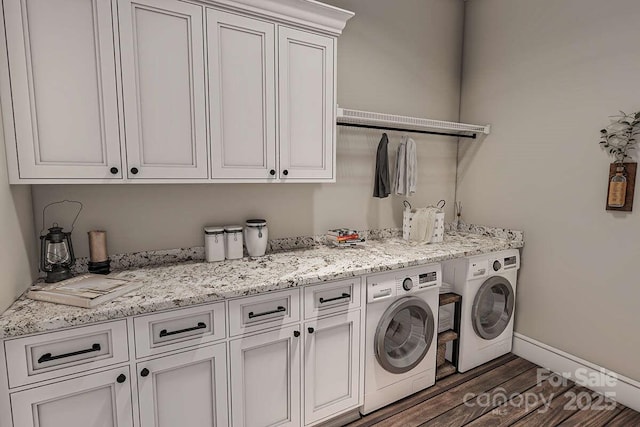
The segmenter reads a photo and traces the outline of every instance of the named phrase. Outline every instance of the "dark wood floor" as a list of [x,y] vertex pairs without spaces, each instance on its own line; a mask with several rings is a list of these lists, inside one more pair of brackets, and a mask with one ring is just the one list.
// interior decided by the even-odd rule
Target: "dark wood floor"
[[640,425],[640,414],[575,384],[543,370],[536,365],[514,355],[509,354],[465,373],[452,375],[437,382],[434,386],[370,414],[348,425],[352,427],[374,426],[379,427],[394,427],[440,426],[444,427],[467,426],[481,427],[488,426],[548,427],[559,426],[586,426],[590,427],[609,426],[631,427]]

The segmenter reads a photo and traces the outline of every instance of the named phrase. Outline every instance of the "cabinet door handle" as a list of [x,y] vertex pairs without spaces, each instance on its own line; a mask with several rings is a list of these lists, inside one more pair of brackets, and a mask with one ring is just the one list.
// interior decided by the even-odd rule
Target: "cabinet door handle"
[[325,299],[322,297],[319,298],[319,301],[321,304],[338,300],[351,298],[351,295],[347,293],[342,293],[342,295],[341,296]]
[[88,353],[100,351],[101,349],[101,345],[97,343],[93,344],[91,348],[74,352],[67,353],[59,355],[54,356],[50,353],[43,354],[38,360],[38,363],[43,363],[48,362],[54,360],[75,356]]
[[274,169],[271,169],[269,173],[270,173],[271,176],[275,176],[276,172]]
[[141,370],[140,375],[143,377],[147,377],[149,375],[150,371],[146,368],[145,368]]
[[134,167],[133,166],[130,170],[130,172],[134,175],[138,174],[139,170],[138,168]]
[[159,335],[161,338],[164,337],[172,335],[184,333],[192,331],[202,329],[204,329],[208,326],[203,322],[199,322],[196,326],[184,329],[173,331],[168,332],[166,329],[161,330]]
[[283,173],[283,175],[287,176],[289,174],[288,170],[284,169],[282,173]]
[[300,331],[297,331],[297,330],[293,332],[294,337],[296,337],[296,338],[300,336]]
[[127,378],[124,374],[120,374],[117,378],[116,381],[121,384],[125,382]]
[[119,170],[117,167],[111,167],[110,169],[110,173],[114,175],[118,174]]
[[315,331],[313,327],[308,327],[308,332],[311,334],[315,332],[313,331]]
[[257,317],[265,316],[267,315],[279,313],[287,311],[286,310],[286,308],[282,306],[278,306],[276,310],[269,311],[260,313],[249,312],[247,316],[251,319]]

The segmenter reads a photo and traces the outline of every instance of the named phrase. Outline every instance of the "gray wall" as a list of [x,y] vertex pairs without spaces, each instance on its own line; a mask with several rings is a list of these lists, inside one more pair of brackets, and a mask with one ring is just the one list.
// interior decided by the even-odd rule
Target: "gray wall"
[[[294,184],[280,185],[258,184],[162,185],[42,185],[33,187],[34,207],[37,219],[45,203],[63,199],[79,199],[86,206],[72,235],[78,256],[88,256],[86,231],[97,228],[108,230],[109,252],[115,253],[202,245],[202,225],[238,223],[252,217],[263,217],[268,220],[271,238],[325,233],[328,228],[344,226],[362,229],[401,226],[402,199],[395,197],[380,200],[371,198],[376,148],[381,132],[339,128],[337,147],[337,184]],[[348,24],[338,43],[338,103],[345,107],[449,120],[458,120],[463,13],[463,0],[401,0],[402,5],[384,0],[333,0],[327,2],[353,11],[357,14]],[[455,191],[456,139],[439,137],[417,138],[420,171],[418,192],[411,200],[416,205],[434,204],[440,199],[448,200],[447,213],[450,219]],[[71,213],[55,210],[52,219],[64,224]],[[391,150],[396,147],[402,135],[390,132]]]
[[34,281],[37,268],[36,232],[34,228],[31,193],[31,186],[9,186],[6,166],[5,147],[0,126],[0,224],[2,228],[2,238],[0,242],[0,314]]
[[609,158],[598,146],[599,130],[609,123],[608,117],[620,111],[640,111],[638,84],[640,69],[636,44],[640,37],[640,3],[636,0],[474,0],[467,2],[463,67],[462,121],[488,123],[493,126],[491,135],[479,143],[460,143],[458,198],[463,202],[464,219],[471,222],[524,229],[526,241],[518,286],[516,331],[545,343],[639,381],[640,335],[636,332],[640,291],[637,267],[640,260],[640,207],[638,198],[633,214],[605,212]]

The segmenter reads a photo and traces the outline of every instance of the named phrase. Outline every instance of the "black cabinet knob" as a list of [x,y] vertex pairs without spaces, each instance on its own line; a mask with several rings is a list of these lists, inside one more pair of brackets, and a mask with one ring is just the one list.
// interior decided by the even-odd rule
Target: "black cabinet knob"
[[111,167],[110,170],[111,174],[115,175],[118,174],[119,170],[117,167]]
[[289,172],[287,171],[289,170],[283,170],[283,175],[287,176]]
[[138,168],[134,167],[130,169],[130,172],[134,175],[138,174],[139,171]]
[[271,176],[275,176],[276,172],[274,169],[271,169],[269,173]]
[[294,336],[294,337],[298,337],[300,336],[300,332],[299,331],[295,331],[293,332]]
[[117,378],[116,381],[119,383],[123,383],[125,382],[127,378],[124,374],[120,374]]
[[310,334],[314,333],[315,329],[314,331],[314,328],[310,327],[309,326],[308,331]]
[[143,377],[147,377],[149,375],[150,371],[146,368],[145,368],[141,370],[140,375]]

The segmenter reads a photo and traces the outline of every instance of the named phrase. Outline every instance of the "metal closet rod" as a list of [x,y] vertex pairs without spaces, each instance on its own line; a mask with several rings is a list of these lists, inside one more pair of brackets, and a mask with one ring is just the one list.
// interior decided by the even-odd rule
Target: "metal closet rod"
[[337,123],[338,126],[342,126],[351,127],[371,129],[383,130],[405,132],[436,135],[457,137],[464,138],[476,139],[476,135],[475,133],[471,135],[459,134],[441,132],[433,131],[419,130],[398,128],[392,127],[385,127],[373,125],[358,124],[352,123]]

